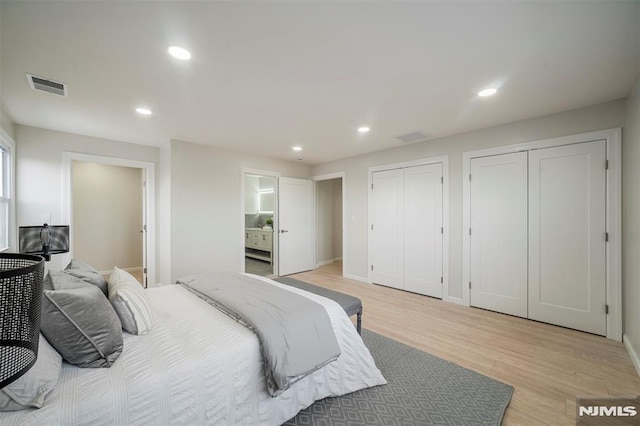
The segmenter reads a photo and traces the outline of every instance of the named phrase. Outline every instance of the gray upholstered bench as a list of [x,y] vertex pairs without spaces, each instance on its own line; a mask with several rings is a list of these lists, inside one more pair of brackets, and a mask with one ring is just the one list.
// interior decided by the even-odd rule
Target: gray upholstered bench
[[357,315],[357,330],[360,335],[361,331],[362,311],[362,304],[361,300],[355,297],[329,289],[304,282],[291,278],[284,277],[275,279],[275,281],[301,289],[330,299],[335,301],[344,309],[348,316]]

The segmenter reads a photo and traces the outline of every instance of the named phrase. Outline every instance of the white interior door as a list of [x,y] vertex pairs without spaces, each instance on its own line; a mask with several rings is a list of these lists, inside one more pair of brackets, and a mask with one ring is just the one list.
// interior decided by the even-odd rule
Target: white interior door
[[404,289],[410,291],[434,297],[442,298],[443,239],[442,164],[435,164],[404,168],[404,189],[403,193],[404,203]]
[[529,318],[602,335],[606,335],[606,322],[605,303],[606,298],[605,253],[606,167],[606,141],[591,142],[531,151],[529,159],[530,181],[529,219],[530,223],[529,260]]
[[142,169],[142,174],[142,223],[143,225],[140,231],[142,235],[142,248],[143,252],[142,256],[143,266],[142,284],[146,289],[148,285],[147,254],[148,250],[147,245],[147,195],[146,170]]
[[313,269],[315,256],[314,243],[314,193],[313,182],[308,180],[289,178],[280,178],[278,182],[279,216],[278,224],[279,264],[279,275],[287,275]]
[[398,168],[393,170],[372,172],[372,182],[373,186],[371,211],[372,237],[372,281],[375,283],[403,289],[403,270],[404,266],[403,259],[404,254],[403,243],[403,170]]
[[516,153],[471,159],[470,204],[470,305],[523,317],[527,317],[527,186],[527,152]]

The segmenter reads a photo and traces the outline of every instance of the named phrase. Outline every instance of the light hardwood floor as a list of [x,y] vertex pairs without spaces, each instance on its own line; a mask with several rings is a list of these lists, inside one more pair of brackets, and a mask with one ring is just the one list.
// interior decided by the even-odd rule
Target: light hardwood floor
[[576,396],[628,396],[640,394],[640,380],[622,343],[585,333],[474,308],[466,307],[382,286],[363,283],[341,277],[342,264],[338,262],[291,277],[358,297],[363,302],[363,327],[513,386],[515,390],[504,419],[504,425],[575,424]]

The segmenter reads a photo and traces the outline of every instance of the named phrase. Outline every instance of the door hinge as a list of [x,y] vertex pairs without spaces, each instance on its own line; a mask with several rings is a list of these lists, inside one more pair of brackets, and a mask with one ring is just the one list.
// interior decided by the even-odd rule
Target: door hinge
[[441,227],[441,234],[443,234],[443,227]]
[[471,235],[472,234],[471,229],[470,227],[469,229],[469,235]]
[[374,188],[374,186],[372,183],[371,185],[371,190],[375,189]]
[[605,170],[608,170],[609,168],[609,160],[605,160]]
[[472,179],[471,174],[470,173],[468,178],[470,182]]
[[143,273],[147,274],[145,273],[147,273],[147,268],[143,268]]
[[471,289],[471,280],[468,285],[469,285],[469,289]]
[[375,229],[374,228],[374,226],[372,223],[371,225],[371,230]]
[[608,232],[605,232],[605,242],[608,242],[609,240],[609,236]]
[[443,283],[443,276],[441,276],[441,280],[440,281],[442,285]]
[[147,229],[147,225],[145,225],[147,224],[143,225],[143,229],[146,233]]
[[441,184],[443,184],[443,177],[441,177]]
[[373,271],[374,267],[373,269],[373,265],[371,265],[371,271]]
[[609,314],[609,306],[607,303],[605,306],[605,314]]

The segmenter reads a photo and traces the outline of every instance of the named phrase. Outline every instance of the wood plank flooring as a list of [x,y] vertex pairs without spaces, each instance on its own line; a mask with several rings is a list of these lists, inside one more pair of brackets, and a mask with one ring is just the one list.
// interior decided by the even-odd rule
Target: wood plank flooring
[[291,276],[297,279],[356,296],[363,301],[363,327],[401,342],[514,386],[514,394],[505,415],[504,425],[528,425],[537,424],[565,425],[575,424],[576,396],[627,396],[640,394],[640,380],[623,344],[598,336],[484,310],[456,305],[428,297],[381,286],[350,280],[342,277],[342,264],[338,262],[311,271]]

